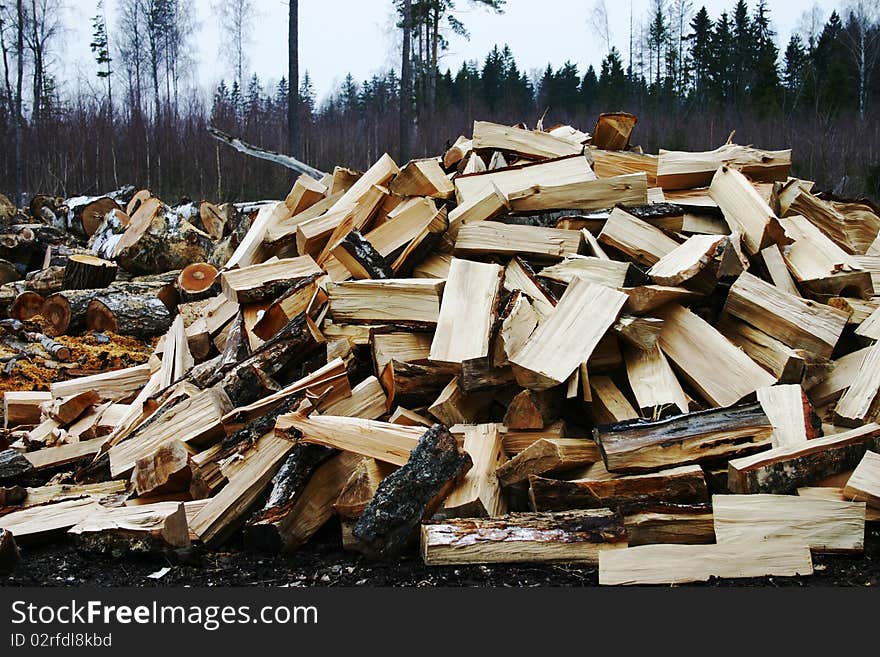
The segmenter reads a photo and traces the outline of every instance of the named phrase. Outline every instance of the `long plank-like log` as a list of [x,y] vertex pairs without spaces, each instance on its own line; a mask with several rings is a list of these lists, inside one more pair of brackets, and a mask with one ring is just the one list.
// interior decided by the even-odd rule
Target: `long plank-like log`
[[808,486],[826,477],[855,469],[867,450],[880,451],[880,425],[873,423],[845,432],[811,440],[792,447],[779,447],[757,454],[730,461],[728,469],[728,488],[733,493],[766,493],[791,494],[801,487]]
[[637,473],[743,455],[770,447],[773,425],[758,403],[743,406],[714,409],[691,413],[657,421],[634,420],[594,429],[594,434],[608,471],[616,473]]
[[599,552],[627,547],[626,534],[621,515],[608,509],[595,509],[552,513],[517,513],[490,519],[469,519],[434,521],[422,525],[421,552],[426,565],[456,565],[490,563],[552,563],[561,562],[591,564],[597,563]]

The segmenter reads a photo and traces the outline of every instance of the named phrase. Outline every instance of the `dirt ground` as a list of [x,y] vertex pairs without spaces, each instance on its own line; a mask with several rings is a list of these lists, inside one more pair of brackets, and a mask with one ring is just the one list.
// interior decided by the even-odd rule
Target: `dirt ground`
[[[423,587],[430,586],[475,587],[596,586],[598,574],[596,567],[546,566],[502,566],[426,567],[414,553],[397,561],[370,563],[351,553],[343,552],[339,539],[339,528],[331,523],[305,547],[289,556],[259,554],[232,547],[226,552],[210,552],[195,548],[166,555],[116,558],[80,553],[70,542],[23,550],[23,560],[11,575],[0,575],[0,586],[146,586],[390,586]],[[880,526],[875,524],[867,528],[865,550],[863,555],[816,555],[814,559],[815,575],[800,577],[772,577],[736,580],[713,580],[708,586],[778,587],[843,586],[880,586]],[[158,580],[148,576],[166,567],[171,570]]]

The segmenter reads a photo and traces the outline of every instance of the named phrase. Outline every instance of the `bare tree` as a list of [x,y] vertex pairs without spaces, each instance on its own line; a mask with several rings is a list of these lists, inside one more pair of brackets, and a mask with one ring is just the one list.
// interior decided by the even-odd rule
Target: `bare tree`
[[61,34],[63,9],[61,0],[30,0],[29,8],[25,12],[25,18],[28,28],[23,35],[27,48],[30,52],[33,66],[32,77],[32,92],[33,96],[32,117],[33,124],[38,127],[40,123],[42,114],[42,100],[44,95],[48,61],[53,43]]
[[811,7],[803,12],[800,17],[797,24],[796,32],[801,35],[804,40],[807,44],[809,52],[812,52],[815,47],[825,21],[824,12],[818,3],[814,3]]
[[144,0],[121,0],[119,4],[119,12],[117,20],[117,32],[126,35],[126,38],[116,40],[119,57],[126,76],[129,94],[129,106],[134,114],[142,112],[143,78],[147,63],[147,50],[144,39],[145,21],[146,16]]
[[592,31],[602,43],[607,54],[611,49],[612,38],[607,8],[604,0],[595,0],[589,12],[588,19],[588,23]]
[[248,58],[247,51],[251,41],[255,17],[255,3],[251,0],[219,0],[213,5],[218,17],[221,31],[224,37],[231,39],[232,49],[226,52],[233,70],[234,78],[240,88],[244,88],[245,80],[245,73],[248,67]]
[[24,119],[22,109],[22,94],[24,71],[24,45],[25,15],[22,0],[17,0],[16,5],[17,31],[16,49],[17,67],[15,107],[15,168],[16,172],[15,203],[21,204],[24,185],[23,142],[23,125]]
[[878,58],[878,51],[880,51],[880,30],[877,25],[878,16],[880,16],[880,5],[877,1],[855,0],[847,8],[847,25],[842,34],[842,41],[849,51],[856,69],[858,78],[858,102],[860,119],[864,120],[866,111],[869,82]]
[[412,97],[412,65],[411,48],[412,26],[412,5],[411,0],[404,0],[402,5],[403,17],[403,38],[399,103],[399,121],[400,157],[403,162],[410,158],[410,144]]
[[299,148],[299,72],[298,49],[298,0],[289,0],[289,24],[288,47],[288,115],[287,119],[288,127],[288,149],[290,155],[297,156]]
[[674,35],[677,42],[677,51],[678,81],[679,88],[685,84],[684,74],[687,68],[684,64],[685,51],[684,44],[686,37],[686,33],[691,16],[693,12],[693,4],[691,0],[673,0],[672,5],[672,16]]

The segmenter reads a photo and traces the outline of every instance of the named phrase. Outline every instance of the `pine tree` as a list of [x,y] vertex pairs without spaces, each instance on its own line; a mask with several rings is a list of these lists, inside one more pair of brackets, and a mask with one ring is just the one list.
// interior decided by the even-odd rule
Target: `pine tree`
[[770,26],[769,11],[766,5],[766,0],[759,0],[753,20],[753,39],[756,45],[753,60],[752,85],[751,94],[753,102],[752,106],[762,113],[772,112],[779,105],[780,85],[778,62],[778,49],[775,43],[775,33]]
[[597,91],[600,107],[621,109],[626,99],[626,93],[627,83],[622,61],[619,51],[614,47],[603,60],[601,66],[601,72],[598,80]]
[[710,51],[712,55],[709,60],[709,80],[708,91],[711,100],[722,107],[732,100],[733,95],[731,91],[735,82],[732,68],[734,35],[731,22],[727,13],[723,11],[720,17],[715,23],[712,34]]
[[740,101],[745,101],[752,86],[756,48],[755,35],[749,14],[746,0],[738,0],[734,8],[732,23],[732,52],[733,56],[730,62],[731,67],[729,73],[731,79],[729,88],[730,98],[735,108],[740,108]]
[[104,10],[103,0],[99,0],[97,7],[97,14],[92,18],[93,34],[90,49],[94,55],[97,66],[97,78],[105,80],[107,87],[108,106],[112,117],[112,94],[111,77],[112,71],[110,65],[113,61],[110,52],[106,21]]
[[691,33],[688,37],[690,43],[689,56],[693,72],[693,94],[698,107],[705,108],[708,98],[708,94],[711,81],[713,55],[713,23],[704,5],[696,14],[690,23]]
[[856,76],[842,41],[843,25],[838,12],[832,12],[817,42],[814,58],[817,82],[817,104],[827,111],[835,111],[843,109],[852,109],[857,107],[856,86]]
[[652,20],[649,29],[649,45],[654,55],[655,67],[655,85],[659,91],[661,84],[661,78],[663,71],[663,66],[661,62],[666,51],[670,36],[665,15],[664,15],[662,2],[657,1]]
[[580,93],[584,107],[587,111],[591,112],[595,111],[598,106],[599,81],[594,67],[590,65],[581,83]]
[[790,39],[785,52],[784,61],[783,83],[785,88],[788,108],[793,111],[797,108],[803,89],[807,72],[808,56],[800,35],[794,33]]

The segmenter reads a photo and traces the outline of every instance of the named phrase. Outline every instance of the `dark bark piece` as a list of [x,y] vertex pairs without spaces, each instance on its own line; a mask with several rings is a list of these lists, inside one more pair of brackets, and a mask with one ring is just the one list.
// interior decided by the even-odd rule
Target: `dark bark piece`
[[240,309],[229,330],[219,364],[220,369],[228,369],[246,360],[251,355],[244,322],[243,314]]
[[20,559],[20,554],[14,539],[12,533],[0,527],[0,572],[11,572]]
[[633,420],[600,427],[593,431],[608,470],[617,473],[637,473],[695,463],[703,463],[720,458],[732,458],[756,452],[770,447],[773,428],[761,405],[756,403],[742,406],[707,410],[681,415],[658,421]]
[[41,313],[49,325],[46,329],[46,333],[51,337],[62,335],[77,335],[86,329],[86,312],[90,301],[95,298],[96,290],[68,290],[53,294],[47,297],[42,307]]
[[155,337],[166,333],[171,325],[173,319],[165,304],[155,297],[112,294],[93,299],[88,305],[86,313],[86,326],[88,330],[100,332],[108,331],[122,335],[128,335],[143,339]]
[[29,342],[38,343],[54,360],[61,361],[68,361],[71,356],[70,348],[55,341],[42,333],[32,332],[25,332],[24,336]]
[[113,263],[94,256],[84,255],[73,255],[69,259],[64,271],[63,288],[67,290],[99,289],[109,286],[115,279],[118,267]]
[[8,449],[0,452],[0,482],[9,481],[16,479],[33,471],[34,467],[26,457],[18,451],[12,449]]
[[731,493],[742,494],[771,493],[776,494],[792,494],[800,487],[808,486],[825,478],[855,469],[868,450],[880,452],[880,426],[872,423],[849,431],[811,440],[796,446],[778,447],[759,454],[729,462],[727,487]]
[[43,308],[44,300],[42,296],[36,292],[26,291],[18,294],[9,309],[9,317],[23,321],[27,320],[37,315],[41,314]]
[[423,518],[430,516],[442,500],[442,493],[473,465],[470,456],[460,448],[456,440],[444,425],[434,424],[420,439],[405,465],[384,479],[372,500],[354,527],[352,534],[362,542],[369,556],[375,558],[392,557],[401,553],[406,547],[415,530]]
[[17,281],[22,279],[22,274],[14,264],[4,259],[0,259],[0,284],[5,284],[11,282]]
[[530,499],[533,509],[538,511],[575,509],[579,508],[620,507],[625,513],[644,506],[662,503],[689,504],[706,504],[709,498],[704,476],[699,466],[687,466],[648,474],[625,476],[611,476],[599,463],[589,467],[582,478],[565,481],[530,475]]
[[381,279],[394,278],[395,274],[385,259],[359,231],[353,229],[334,249],[332,254],[345,266],[355,279]]

